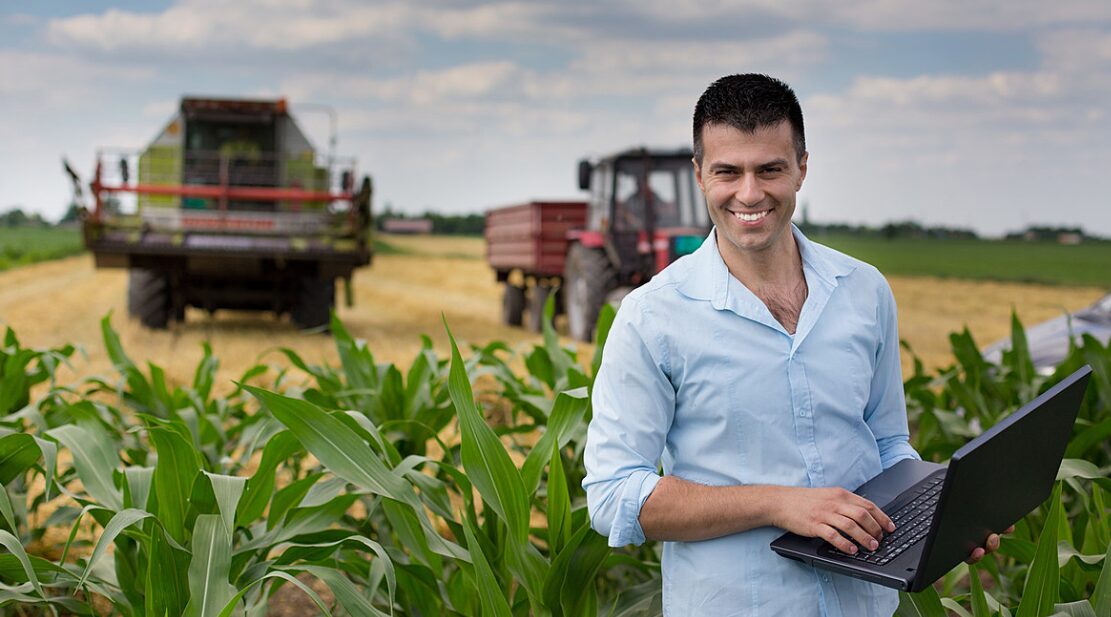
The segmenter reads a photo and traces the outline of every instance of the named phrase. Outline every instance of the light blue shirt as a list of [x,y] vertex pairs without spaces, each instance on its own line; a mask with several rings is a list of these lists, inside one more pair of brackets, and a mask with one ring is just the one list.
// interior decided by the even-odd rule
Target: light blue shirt
[[[854,488],[902,459],[919,457],[910,446],[901,375],[895,302],[887,282],[876,268],[807,239],[794,227],[809,291],[794,335],[789,334],[755,295],[730,274],[720,255],[713,230],[696,252],[679,260],[624,298],[605,345],[602,364],[592,392],[593,413],[584,454],[587,474],[584,480],[592,526],[616,547],[646,541],[638,520],[641,507],[664,473],[706,485],[773,485]],[[899,600],[893,590],[821,570],[775,555],[768,546],[783,530],[767,526],[703,542],[663,542],[662,573],[666,616],[891,616]]]

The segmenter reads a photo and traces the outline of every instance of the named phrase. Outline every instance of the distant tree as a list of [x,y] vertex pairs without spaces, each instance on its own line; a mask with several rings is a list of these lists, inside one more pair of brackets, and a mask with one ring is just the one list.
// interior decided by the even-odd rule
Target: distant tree
[[9,227],[46,227],[50,225],[40,214],[36,213],[27,214],[22,208],[17,206],[0,214],[0,226]]
[[80,219],[80,211],[82,210],[81,206],[76,203],[71,203],[66,212],[58,222],[57,225],[66,225],[78,223]]

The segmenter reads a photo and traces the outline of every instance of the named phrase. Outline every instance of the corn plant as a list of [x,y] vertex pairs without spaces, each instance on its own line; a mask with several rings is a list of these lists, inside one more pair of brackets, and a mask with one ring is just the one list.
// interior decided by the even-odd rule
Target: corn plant
[[959,447],[1087,363],[1093,367],[1093,381],[1083,401],[1052,497],[1017,524],[1014,533],[1003,536],[1000,551],[972,568],[958,567],[935,588],[913,597],[904,593],[902,611],[905,615],[945,615],[947,610],[960,615],[1017,615],[1023,617],[1061,613],[1072,615],[1111,615],[1111,564],[1106,556],[1111,538],[1111,519],[1107,507],[1111,498],[1111,449],[1108,445],[1111,423],[1111,350],[1089,335],[1078,345],[1072,344],[1068,355],[1050,376],[1035,373],[1021,322],[1012,314],[1012,345],[998,365],[984,361],[968,329],[950,336],[955,364],[930,377],[916,358],[914,372],[905,384],[910,416],[914,427],[912,442],[924,458],[944,461]]
[[[589,360],[562,346],[551,326],[550,298],[542,342],[519,351],[498,342],[472,346],[466,358],[449,331],[451,357],[438,358],[428,338],[408,368],[376,362],[370,350],[334,319],[331,325],[340,365],[310,365],[290,349],[279,350],[287,365],[255,365],[243,373],[228,396],[215,396],[218,362],[207,345],[190,385],[171,385],[158,365],[139,366],[126,355],[106,316],[101,331],[115,374],[88,377],[64,386],[53,382],[54,369],[72,354],[72,347],[26,353],[10,331],[6,338],[0,394],[8,402],[0,421],[0,614],[262,615],[283,587],[306,594],[324,615],[660,615],[658,545],[613,550],[589,526],[581,480],[583,439],[591,413],[589,397],[613,311],[603,311],[595,354]],[[1097,369],[1053,497],[1019,524],[997,553],[974,567],[958,567],[927,593],[903,596],[903,615],[1106,615],[1111,608],[1108,500],[1109,350],[1086,339],[1051,378],[1034,374],[1015,319],[1015,348],[998,367],[982,362],[967,332],[953,336],[955,366],[930,376],[919,366],[906,383],[916,445],[928,459],[942,460],[963,443],[1085,361]],[[65,541],[48,541],[61,528]]]

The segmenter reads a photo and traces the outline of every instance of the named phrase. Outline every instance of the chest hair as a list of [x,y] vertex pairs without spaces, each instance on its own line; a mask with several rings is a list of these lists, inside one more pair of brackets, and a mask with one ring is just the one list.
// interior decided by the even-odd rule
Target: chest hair
[[799,281],[791,287],[773,286],[764,287],[754,292],[765,305],[777,321],[791,334],[795,333],[802,307],[808,295],[808,288],[804,277],[800,277]]

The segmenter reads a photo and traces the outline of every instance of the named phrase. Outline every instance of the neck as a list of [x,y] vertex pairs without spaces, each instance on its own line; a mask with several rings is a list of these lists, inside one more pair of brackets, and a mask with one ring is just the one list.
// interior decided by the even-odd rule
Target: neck
[[784,286],[796,284],[801,276],[802,262],[798,245],[792,232],[788,230],[783,242],[778,242],[762,251],[742,251],[725,241],[718,237],[718,249],[731,275],[751,290],[761,289],[771,286]]

